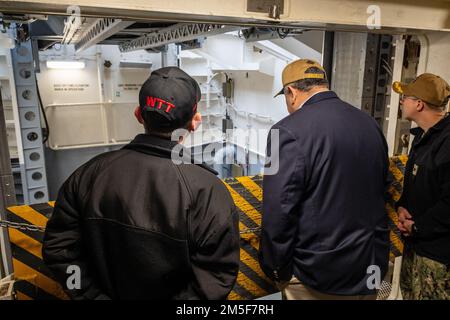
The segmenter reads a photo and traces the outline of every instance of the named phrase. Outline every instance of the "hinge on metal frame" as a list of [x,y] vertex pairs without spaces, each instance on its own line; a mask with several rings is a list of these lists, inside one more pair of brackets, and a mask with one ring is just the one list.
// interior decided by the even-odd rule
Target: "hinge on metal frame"
[[280,19],[280,15],[283,14],[284,10],[284,0],[248,0],[247,3],[247,11],[250,12],[264,13],[268,13],[268,16],[273,19]]
[[280,19],[280,11],[281,11],[279,6],[277,5],[272,5],[269,10],[269,17],[275,19]]

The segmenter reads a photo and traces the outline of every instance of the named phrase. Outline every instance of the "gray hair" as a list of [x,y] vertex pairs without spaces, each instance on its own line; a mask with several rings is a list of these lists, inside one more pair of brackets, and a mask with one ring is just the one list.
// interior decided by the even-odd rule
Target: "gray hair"
[[316,67],[312,67],[307,70],[307,73],[320,74],[321,74],[325,75],[324,79],[317,78],[313,78],[303,79],[290,83],[285,86],[285,90],[288,85],[293,87],[299,90],[307,92],[311,90],[313,87],[320,86],[324,86],[329,87],[329,83],[326,77],[326,74],[323,71]]

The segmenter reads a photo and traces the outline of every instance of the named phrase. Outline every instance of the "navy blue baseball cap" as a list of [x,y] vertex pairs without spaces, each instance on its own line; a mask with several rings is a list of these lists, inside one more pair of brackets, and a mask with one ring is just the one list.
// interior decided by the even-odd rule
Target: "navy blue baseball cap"
[[184,127],[193,117],[197,110],[197,104],[201,98],[201,92],[198,83],[186,73],[177,67],[166,67],[154,70],[142,86],[139,95],[139,104],[141,108],[141,114],[146,123],[153,129],[158,129],[168,131]]

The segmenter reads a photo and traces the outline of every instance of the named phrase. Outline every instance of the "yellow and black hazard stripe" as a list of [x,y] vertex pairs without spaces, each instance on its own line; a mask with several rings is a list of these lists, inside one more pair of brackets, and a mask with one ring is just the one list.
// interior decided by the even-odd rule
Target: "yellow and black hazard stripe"
[[[45,265],[42,258],[42,245],[44,234],[40,232],[9,228],[9,234],[13,259],[13,265],[15,280],[15,289],[18,299],[23,300],[39,299],[40,300],[49,300],[68,299],[61,286],[55,280],[51,272]],[[53,210],[54,202],[34,205],[9,207],[7,211],[8,220],[14,222],[30,224],[38,226],[45,226]]]
[[[18,280],[16,284],[16,291],[19,299],[68,299],[59,284],[55,281],[52,275],[43,262],[41,253],[42,247],[43,234],[37,232],[9,229],[12,250],[15,275]],[[265,276],[258,263],[259,233],[242,233],[240,243],[240,268],[235,286],[227,298],[232,300],[253,299],[278,291],[273,282]],[[239,213],[239,227],[241,231],[261,226],[262,198],[262,176],[244,177],[225,179],[224,182],[232,197]],[[390,158],[390,175],[392,182],[389,192],[389,199],[386,205],[389,216],[391,258],[401,255],[403,250],[403,245],[400,233],[396,226],[398,219],[395,210],[395,203],[401,195],[403,182],[403,174],[407,158],[406,156]],[[8,208],[9,213],[8,219],[15,222],[21,222],[44,227],[53,210],[54,202],[37,205],[12,207]]]
[[395,204],[399,199],[401,195],[403,187],[404,172],[407,160],[408,159],[406,155],[401,155],[403,156],[391,157],[390,159],[389,176],[391,183],[388,191],[389,197],[386,203],[386,207],[389,217],[388,224],[390,232],[390,256],[391,260],[395,257],[402,255],[403,249],[403,244],[400,232],[396,225],[398,221],[398,217],[395,208]]
[[[265,276],[259,265],[258,259],[259,237],[256,233],[245,233],[241,235],[240,246],[240,268],[235,286],[227,299],[234,300],[253,299],[276,292],[278,291],[273,282]],[[234,201],[238,211],[240,220],[239,226],[241,231],[252,228],[261,227],[262,187],[262,176],[248,177],[242,177],[226,179],[224,182],[230,193]]]

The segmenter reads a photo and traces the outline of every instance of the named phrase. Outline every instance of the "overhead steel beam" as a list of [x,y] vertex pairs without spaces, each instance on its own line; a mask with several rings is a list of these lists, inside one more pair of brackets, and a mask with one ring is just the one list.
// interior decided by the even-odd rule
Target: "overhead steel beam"
[[104,40],[134,23],[133,21],[124,21],[120,19],[110,18],[102,18],[94,21],[82,34],[75,45],[75,48],[77,53],[90,47]]
[[119,46],[120,52],[126,52],[143,49],[148,49],[172,43],[176,43],[196,39],[205,36],[210,36],[240,29],[240,27],[211,24],[177,24],[172,26],[171,26],[138,38],[124,43]]
[[373,31],[388,33],[405,33],[422,32],[423,30],[450,31],[450,21],[448,13],[449,0],[387,0],[380,1],[366,0],[285,0],[283,11],[278,18],[272,18],[269,13],[247,11],[248,0],[201,0],[197,1],[175,0],[168,1],[152,0],[136,0],[130,1],[112,0],[7,0],[0,2],[0,12],[32,13],[67,15],[66,11],[69,6],[75,5],[80,7],[82,16],[89,17],[114,17],[121,19],[140,21],[175,21],[189,23],[207,23],[241,25],[246,26],[250,25],[286,27],[293,26],[319,29],[368,32],[367,22],[371,20],[375,8],[379,9],[381,30],[376,29]]

